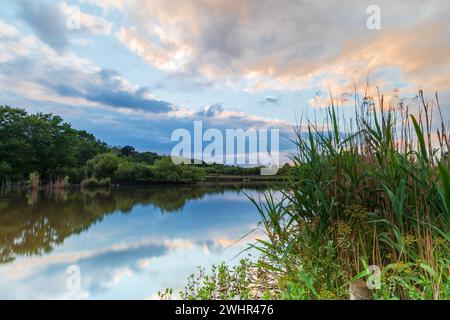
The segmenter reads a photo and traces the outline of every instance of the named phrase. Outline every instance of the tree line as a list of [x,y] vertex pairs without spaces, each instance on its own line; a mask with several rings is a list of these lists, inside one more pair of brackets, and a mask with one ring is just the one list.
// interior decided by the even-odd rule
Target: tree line
[[30,114],[24,110],[0,105],[0,181],[19,182],[31,180],[46,184],[51,184],[57,181],[73,184],[81,184],[85,186],[93,186],[113,184],[185,183],[192,183],[204,180],[207,175],[250,175],[259,174],[259,168],[245,168],[229,166],[218,164],[184,165],[175,165],[169,157],[162,156],[152,152],[138,152],[132,146],[118,147],[113,147],[100,140],[90,133],[72,128],[70,124],[57,115],[40,113]]

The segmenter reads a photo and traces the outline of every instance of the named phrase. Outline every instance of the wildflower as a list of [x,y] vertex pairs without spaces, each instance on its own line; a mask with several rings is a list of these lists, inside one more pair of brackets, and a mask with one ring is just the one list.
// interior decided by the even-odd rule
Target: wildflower
[[326,300],[335,300],[336,298],[336,294],[328,290],[323,289],[319,291],[319,296],[320,294],[321,299]]
[[405,247],[409,247],[414,244],[417,240],[416,239],[413,235],[407,235],[403,237],[403,242],[405,246]]
[[344,217],[357,220],[362,220],[366,219],[368,215],[368,211],[363,207],[359,205],[349,205],[344,211]]
[[339,221],[337,224],[337,228],[338,236],[345,237],[351,234],[352,230],[350,226],[346,223],[342,221]]

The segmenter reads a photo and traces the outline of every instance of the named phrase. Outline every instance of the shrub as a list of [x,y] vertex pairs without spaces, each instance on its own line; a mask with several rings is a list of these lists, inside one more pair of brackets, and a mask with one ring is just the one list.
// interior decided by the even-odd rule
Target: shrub
[[115,173],[115,179],[120,183],[133,183],[135,180],[136,172],[136,168],[135,164],[133,164],[127,161],[121,161]]
[[80,186],[83,188],[103,187],[110,187],[112,183],[110,178],[107,178],[99,180],[95,178],[88,178],[90,179],[83,180]]
[[96,177],[101,179],[106,178],[113,178],[115,173],[119,166],[120,161],[119,157],[111,153],[106,153],[95,157],[93,160],[93,175]]

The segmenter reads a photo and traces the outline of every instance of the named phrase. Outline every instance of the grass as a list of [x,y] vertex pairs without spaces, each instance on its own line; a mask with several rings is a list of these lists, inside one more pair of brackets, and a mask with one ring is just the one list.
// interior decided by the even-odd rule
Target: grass
[[[328,111],[329,126],[321,130],[314,124],[309,123],[306,137],[298,133],[295,143],[298,151],[292,158],[295,168],[289,181],[289,188],[283,191],[284,200],[277,203],[269,196],[262,202],[254,201],[259,209],[269,241],[259,241],[257,248],[269,257],[270,267],[276,269],[280,277],[280,285],[286,294],[282,297],[298,299],[347,298],[349,283],[358,279],[371,280],[375,276],[368,271],[368,266],[376,266],[380,269],[378,289],[372,290],[372,297],[386,299],[446,299],[450,298],[449,283],[449,220],[450,182],[448,153],[450,140],[443,119],[437,134],[438,145],[433,144],[431,131],[432,107],[419,92],[419,100],[421,104],[418,119],[409,113],[408,108],[401,104],[388,110],[381,95],[376,100],[366,95],[355,107],[356,131],[346,131],[337,116],[337,107],[333,102]],[[435,107],[441,113],[436,96]]]
[[[339,116],[340,107],[332,97],[324,126],[307,122],[307,135],[297,130],[295,142],[298,151],[291,157],[294,167],[290,172],[287,188],[282,189],[282,199],[275,200],[270,192],[261,199],[251,199],[259,210],[266,238],[258,240],[252,247],[260,251],[263,258],[257,265],[275,277],[277,284],[274,299],[349,299],[349,285],[357,281],[367,285],[371,299],[450,299],[449,253],[450,185],[450,162],[448,156],[450,137],[437,96],[428,102],[420,91],[417,101],[418,105],[413,116],[409,106],[402,103],[389,107],[380,93],[373,97],[366,92],[363,97],[355,96],[354,118],[350,121]],[[205,286],[192,287],[187,298],[200,298]],[[437,115],[441,123],[436,132],[432,132],[433,119]],[[204,285],[216,288],[217,281],[207,280]],[[208,298],[218,297],[209,293]],[[243,298],[255,298],[247,295]]]

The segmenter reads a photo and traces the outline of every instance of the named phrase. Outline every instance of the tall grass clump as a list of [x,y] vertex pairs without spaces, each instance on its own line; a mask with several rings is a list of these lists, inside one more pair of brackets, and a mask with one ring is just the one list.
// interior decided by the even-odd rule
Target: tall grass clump
[[72,185],[70,183],[70,179],[68,176],[62,177],[63,176],[58,176],[58,177],[49,182],[47,186],[47,189],[52,190],[63,189],[68,188]]
[[30,188],[30,189],[34,190],[38,190],[40,186],[40,176],[38,172],[33,172],[29,174],[28,184]]
[[[354,115],[351,121],[338,114],[342,109],[332,97],[324,125],[308,122],[306,132],[297,129],[295,143],[298,151],[292,156],[293,168],[290,172],[288,187],[282,190],[283,198],[276,201],[269,193],[263,200],[252,199],[259,209],[267,239],[259,240],[255,247],[264,253],[267,269],[277,275],[279,287],[283,293],[278,297],[288,299],[345,299],[350,296],[349,285],[358,281],[367,285],[373,299],[450,299],[449,273],[450,163],[448,156],[450,137],[437,96],[428,102],[420,91],[414,108],[401,103],[389,107],[380,93],[373,97],[366,93],[362,99],[356,93]],[[439,128],[433,133],[434,119],[440,119]]]

